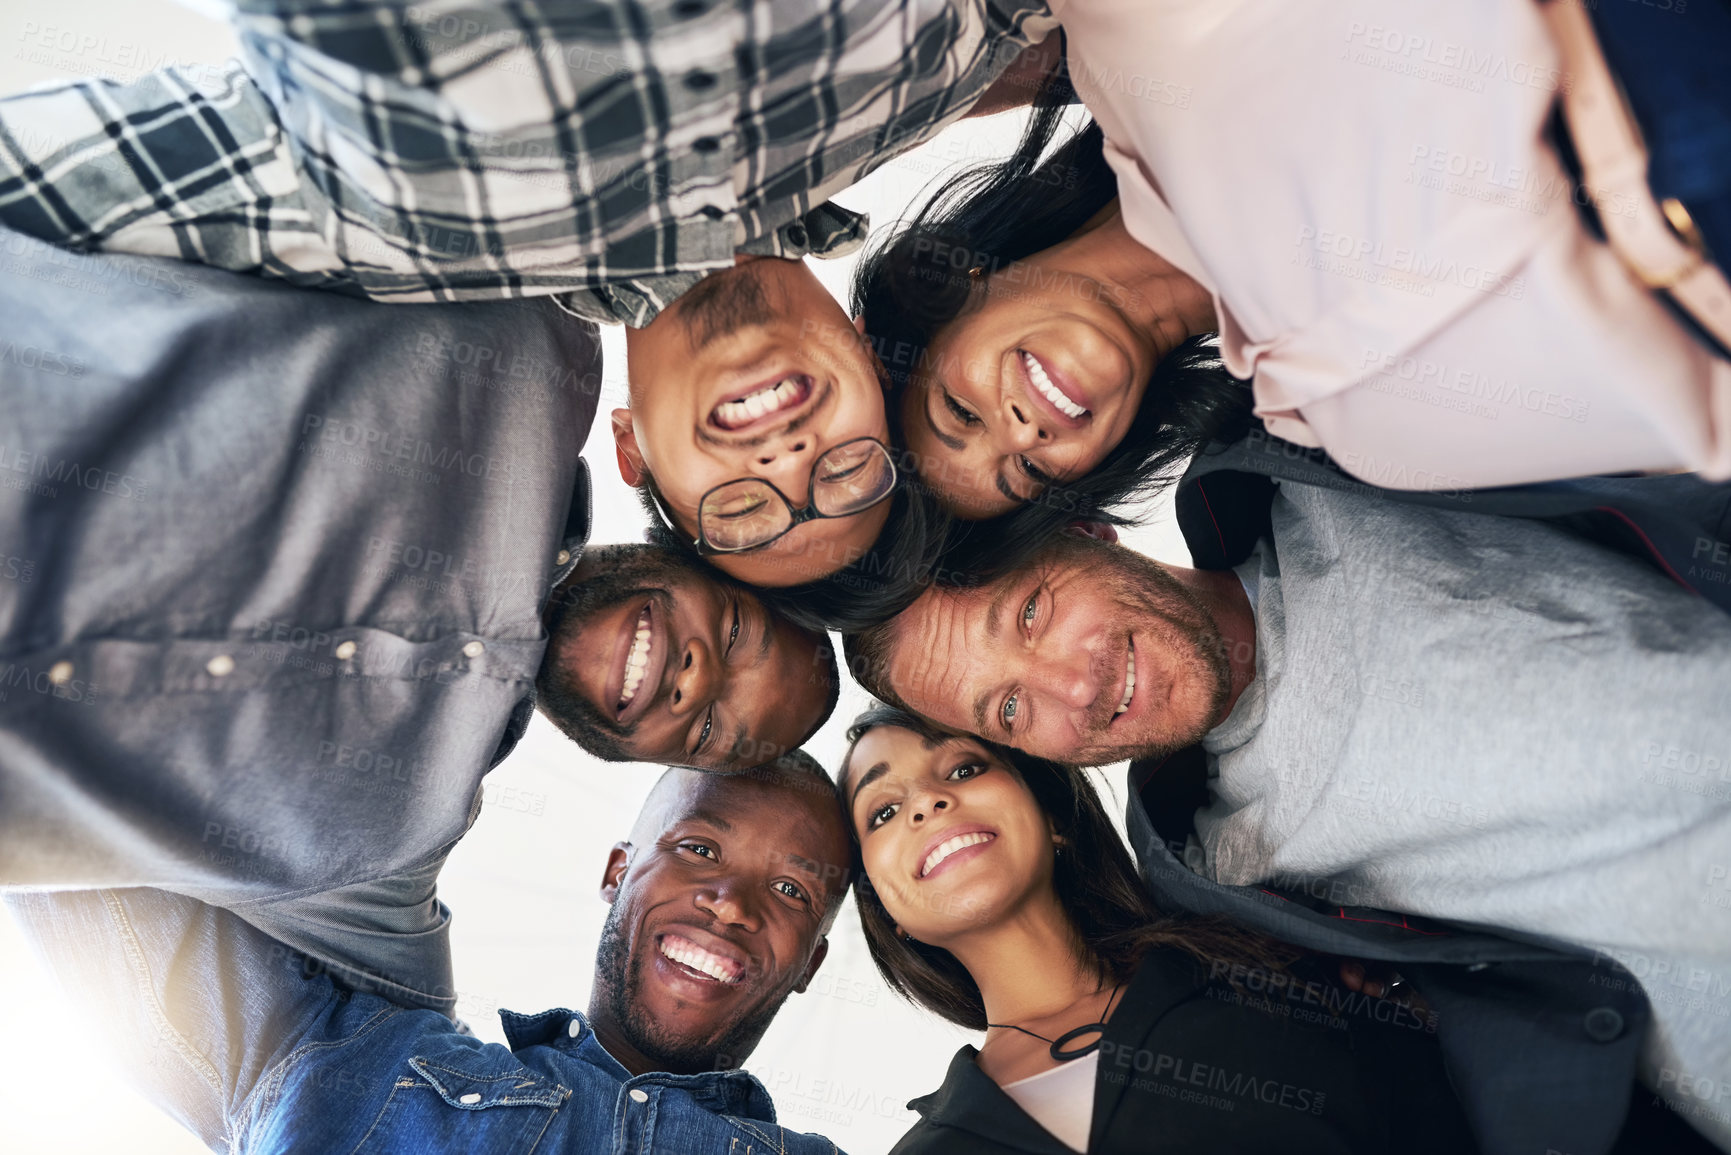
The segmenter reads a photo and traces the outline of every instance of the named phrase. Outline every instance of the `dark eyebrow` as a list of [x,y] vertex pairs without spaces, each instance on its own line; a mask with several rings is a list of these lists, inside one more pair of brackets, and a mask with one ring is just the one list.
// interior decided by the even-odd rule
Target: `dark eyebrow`
[[702,822],[725,832],[733,832],[733,824],[713,811],[703,810],[697,810],[684,815],[682,820],[689,822]]
[[849,807],[850,813],[856,803],[859,795],[864,788],[888,772],[889,768],[887,761],[880,761],[867,770],[854,787],[849,798]]
[[761,661],[767,657],[771,649],[773,629],[768,610],[759,603],[759,625],[761,636],[757,660]]
[[948,435],[939,429],[931,413],[930,406],[930,398],[935,394],[938,387],[934,387],[927,390],[928,402],[920,407],[922,416],[931,432],[940,442],[953,451],[959,452],[965,449],[965,444],[961,439]]
[[999,472],[994,477],[995,484],[1000,493],[1019,504],[1028,502],[1032,499],[1023,497],[1015,493],[1009,485],[1003,473]]

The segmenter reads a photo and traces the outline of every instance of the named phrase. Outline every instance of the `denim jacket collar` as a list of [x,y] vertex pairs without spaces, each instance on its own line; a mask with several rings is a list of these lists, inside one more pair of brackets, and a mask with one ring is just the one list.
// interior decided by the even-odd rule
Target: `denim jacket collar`
[[773,1101],[759,1080],[743,1070],[719,1070],[690,1075],[655,1072],[634,1076],[603,1047],[583,1014],[559,1007],[532,1016],[501,1009],[499,1016],[512,1052],[534,1046],[548,1046],[574,1055],[617,1078],[624,1088],[640,1085],[654,1085],[683,1089],[703,1108],[715,1113],[775,1124],[776,1118]]

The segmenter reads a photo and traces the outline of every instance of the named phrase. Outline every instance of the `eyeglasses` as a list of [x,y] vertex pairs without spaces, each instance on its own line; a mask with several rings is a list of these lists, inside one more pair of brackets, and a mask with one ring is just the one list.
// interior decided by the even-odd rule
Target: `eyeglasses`
[[[882,502],[893,493],[898,474],[888,448],[875,438],[862,437],[835,445],[814,461],[809,482],[810,504],[799,509],[773,484],[761,478],[743,478],[713,487],[699,499],[698,535],[694,545],[699,555],[741,553],[764,548],[807,521],[854,516]],[[678,525],[652,486],[649,492],[669,525]]]

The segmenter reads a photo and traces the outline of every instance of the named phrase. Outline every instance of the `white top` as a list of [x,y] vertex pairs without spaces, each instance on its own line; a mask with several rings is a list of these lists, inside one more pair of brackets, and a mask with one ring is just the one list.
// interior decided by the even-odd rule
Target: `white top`
[[1253,381],[1258,412],[1277,436],[1328,449],[1343,466],[1371,483],[1415,489],[1504,484],[1610,471],[1693,468],[1715,478],[1731,477],[1731,365],[1709,355],[1577,220],[1570,183],[1541,132],[1564,74],[1538,8],[1523,0],[1465,0],[1447,5],[1367,0],[1056,0],[1076,89],[1104,130],[1128,231],[1214,293],[1226,366]]
[[1098,1049],[1082,1058],[1064,1062],[1053,1068],[1002,1086],[1002,1090],[1047,1131],[1074,1151],[1086,1152],[1090,1132],[1099,1054]]

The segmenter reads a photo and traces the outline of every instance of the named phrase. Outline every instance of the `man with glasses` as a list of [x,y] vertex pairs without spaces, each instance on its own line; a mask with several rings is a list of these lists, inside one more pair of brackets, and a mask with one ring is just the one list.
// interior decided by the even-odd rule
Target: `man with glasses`
[[[246,0],[235,17],[246,60],[202,86],[172,68],[124,86],[88,81],[0,101],[0,224],[71,247],[165,254],[392,302],[485,300],[549,294],[581,317],[627,324],[640,453],[633,470],[649,465],[686,540],[697,540],[697,499],[711,487],[747,475],[773,482],[796,507],[810,504],[804,475],[821,452],[855,437],[890,438],[881,388],[869,352],[813,336],[848,320],[800,259],[842,255],[860,245],[867,221],[825,199],[966,115],[1023,104],[1057,52],[1044,0],[850,0],[745,6],[700,0],[611,0],[512,7],[372,0],[339,6]],[[830,574],[866,554],[900,505],[880,503],[800,524],[759,550],[715,555],[718,567],[761,586],[790,586]],[[709,415],[793,380],[773,429],[711,422]],[[923,535],[896,532],[875,572],[903,569]],[[704,325],[655,324],[671,303]]]

